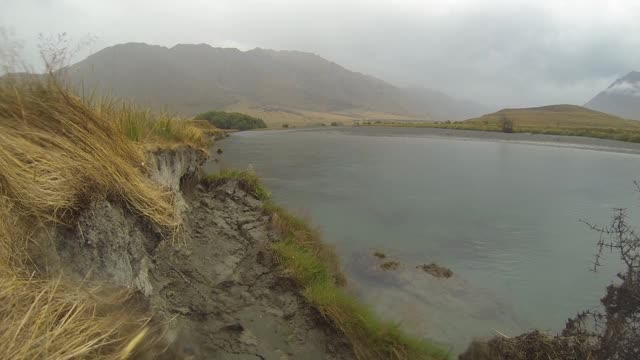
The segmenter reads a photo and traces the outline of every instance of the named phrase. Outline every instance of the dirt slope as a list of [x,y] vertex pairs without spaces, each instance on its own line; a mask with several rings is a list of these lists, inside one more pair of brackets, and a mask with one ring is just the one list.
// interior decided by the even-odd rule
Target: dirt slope
[[[293,282],[280,274],[271,252],[270,243],[279,239],[270,229],[270,219],[262,211],[262,203],[240,189],[234,180],[218,188],[206,189],[200,185],[188,186],[196,168],[192,164],[203,162],[202,158],[189,155],[182,150],[161,155],[154,173],[164,175],[155,177],[169,187],[191,188],[187,195],[181,192],[185,224],[176,238],[168,238],[143,219],[135,216],[122,204],[106,199],[95,202],[78,217],[75,226],[57,226],[44,235],[42,251],[33,257],[38,265],[53,273],[61,270],[66,277],[78,280],[128,286],[140,291],[143,302],[157,314],[156,321],[167,324],[168,329],[158,347],[169,349],[161,355],[157,353],[142,354],[147,358],[192,359],[354,359],[350,344],[306,302]],[[183,170],[171,173],[164,166]]]
[[189,247],[178,249],[166,243],[159,247],[152,258],[151,282],[155,291],[151,302],[169,316],[178,315],[178,352],[186,354],[193,353],[195,358],[250,359],[353,359],[349,346],[305,301],[298,293],[296,286],[289,280],[280,276],[270,252],[269,243],[278,240],[269,229],[269,218],[263,215],[261,203],[240,190],[235,182],[231,182],[211,192],[199,187],[189,202],[187,230],[190,240]]

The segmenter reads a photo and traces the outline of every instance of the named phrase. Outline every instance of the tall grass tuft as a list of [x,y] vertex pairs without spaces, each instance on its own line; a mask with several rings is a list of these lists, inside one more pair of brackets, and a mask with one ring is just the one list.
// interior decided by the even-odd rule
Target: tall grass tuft
[[172,205],[172,194],[159,188],[143,175],[145,158],[142,148],[127,140],[108,117],[94,110],[59,86],[52,80],[2,83],[0,87],[0,178],[0,197],[10,200],[14,210],[24,218],[64,222],[64,219],[94,200],[110,196],[122,199],[134,210],[157,224],[171,228],[178,226],[180,221]]
[[207,148],[211,141],[211,137],[200,126],[195,126],[191,121],[180,119],[163,112],[158,114],[154,113],[148,109],[140,109],[135,104],[119,101],[109,97],[103,97],[97,100],[89,99],[87,104],[94,108],[99,114],[115,124],[116,128],[128,139],[137,143],[165,146],[179,144],[189,144],[201,148]]
[[66,285],[59,280],[44,280],[17,274],[3,273],[0,277],[0,313],[2,317],[0,328],[0,356],[4,359],[76,359],[81,358],[104,359],[127,359],[135,354],[134,340],[147,332],[145,326],[148,320],[146,316],[132,316],[133,312],[124,310],[121,304],[127,301],[129,294],[125,291],[106,293],[96,288],[81,288]]
[[138,113],[127,107],[114,111],[95,107],[69,93],[52,78],[34,77],[19,78],[6,77],[0,80],[0,319],[0,359],[75,358],[121,359],[131,356],[147,336],[145,322],[148,317],[146,313],[126,309],[127,292],[111,292],[106,298],[100,289],[72,286],[50,277],[33,266],[27,249],[47,225],[55,223],[70,224],[79,212],[94,201],[107,198],[124,203],[134,213],[146,218],[170,235],[181,225],[181,219],[174,206],[174,194],[159,187],[145,176],[145,147],[154,141],[163,143],[198,141],[197,136],[172,122],[151,123],[151,115]]

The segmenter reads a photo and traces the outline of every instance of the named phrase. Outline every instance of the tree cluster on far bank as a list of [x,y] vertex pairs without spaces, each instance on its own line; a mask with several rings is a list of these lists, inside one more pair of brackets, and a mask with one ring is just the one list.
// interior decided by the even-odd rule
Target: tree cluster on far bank
[[260,128],[266,128],[265,122],[261,119],[244,114],[235,112],[213,111],[206,112],[196,115],[195,120],[206,120],[216,127],[222,129],[248,130]]

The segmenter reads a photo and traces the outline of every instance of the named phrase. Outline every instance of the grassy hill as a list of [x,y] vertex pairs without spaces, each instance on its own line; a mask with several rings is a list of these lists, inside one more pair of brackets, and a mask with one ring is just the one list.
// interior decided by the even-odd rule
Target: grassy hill
[[522,128],[595,128],[640,129],[640,122],[624,119],[616,116],[574,105],[552,105],[548,106],[529,108],[505,109],[476,118],[466,120],[465,123],[469,123],[481,125],[498,125],[503,117],[506,117],[514,122],[514,126]]
[[640,143],[640,122],[621,118],[616,116],[574,105],[563,104],[529,108],[505,109],[479,117],[459,122],[417,122],[399,123],[389,122],[384,125],[408,127],[424,127],[469,130],[504,132],[503,124],[506,120],[512,124],[512,132],[572,136],[590,137]]

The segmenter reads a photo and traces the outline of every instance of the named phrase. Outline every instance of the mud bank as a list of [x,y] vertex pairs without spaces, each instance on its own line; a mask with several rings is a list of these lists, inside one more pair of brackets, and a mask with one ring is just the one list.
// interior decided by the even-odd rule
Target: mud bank
[[105,199],[96,202],[80,214],[75,225],[53,227],[43,241],[45,245],[35,261],[50,271],[59,271],[76,281],[105,283],[137,289],[160,322],[168,325],[163,339],[168,348],[163,357],[173,359],[351,359],[355,357],[346,339],[305,300],[296,284],[281,273],[271,249],[271,244],[280,240],[271,228],[270,217],[264,212],[262,202],[241,190],[234,180],[214,188],[206,188],[194,180],[205,157],[188,148],[155,154],[151,166],[151,177],[164,186],[177,192],[178,202],[184,221],[176,236],[169,237],[140,217],[134,215],[124,204]]

